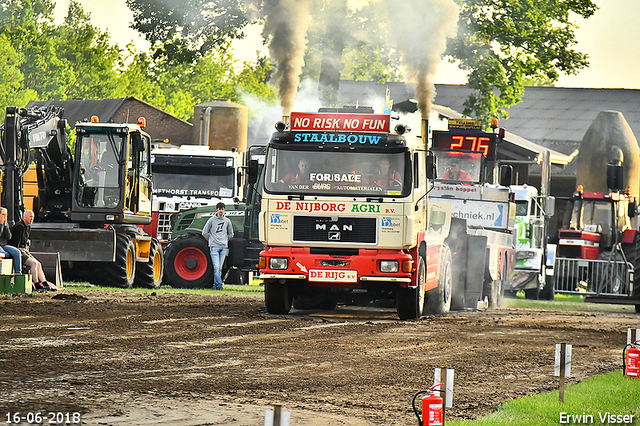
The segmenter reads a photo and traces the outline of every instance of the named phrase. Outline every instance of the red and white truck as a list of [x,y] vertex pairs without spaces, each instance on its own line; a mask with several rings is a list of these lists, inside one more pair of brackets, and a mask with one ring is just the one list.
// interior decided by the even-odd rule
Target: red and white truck
[[350,110],[343,109],[317,113],[292,113],[289,126],[280,121],[267,146],[260,218],[260,239],[265,245],[259,260],[260,277],[264,279],[266,308],[270,314],[288,313],[291,308],[334,308],[339,298],[358,300],[395,299],[398,316],[403,319],[420,317],[423,313],[444,314],[450,309],[452,290],[452,256],[445,240],[449,234],[451,207],[445,203],[434,203],[427,195],[432,183],[433,158],[426,147],[425,138],[406,139],[406,126],[398,125],[392,132],[390,116],[359,108]]

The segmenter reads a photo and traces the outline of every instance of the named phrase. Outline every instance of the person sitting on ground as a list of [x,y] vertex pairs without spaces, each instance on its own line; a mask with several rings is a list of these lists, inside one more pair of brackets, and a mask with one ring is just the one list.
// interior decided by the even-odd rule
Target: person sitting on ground
[[22,263],[30,268],[30,272],[32,276],[33,283],[36,290],[57,290],[56,285],[46,280],[46,278],[41,264],[34,256],[29,253],[29,248],[30,226],[33,222],[35,217],[34,212],[30,210],[26,210],[22,220],[12,227],[12,237],[9,241],[9,244],[19,249],[22,257]]
[[391,168],[389,159],[385,157],[379,160],[379,170],[373,175],[371,183],[381,186],[390,187],[402,187],[402,180],[401,176],[399,172]]
[[7,221],[8,219],[8,212],[6,208],[0,206],[0,258],[4,258],[9,257],[13,259],[13,270],[15,274],[21,274],[22,267],[21,254],[17,248],[8,244],[8,242],[12,236],[10,228]]
[[298,170],[290,173],[285,176],[280,182],[285,183],[293,184],[306,183],[310,183],[310,165],[309,160],[305,159],[301,159],[298,164]]
[[452,161],[448,169],[444,173],[441,179],[446,180],[454,180],[472,182],[473,180],[468,172],[461,170],[460,165],[458,161]]

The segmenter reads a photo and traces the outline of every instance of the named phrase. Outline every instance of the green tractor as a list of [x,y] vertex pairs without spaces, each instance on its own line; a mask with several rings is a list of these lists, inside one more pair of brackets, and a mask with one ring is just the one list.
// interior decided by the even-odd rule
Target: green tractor
[[[165,267],[163,283],[176,288],[193,288],[210,287],[213,282],[213,267],[207,242],[201,232],[209,218],[217,213],[215,205],[209,205],[187,210],[179,214],[172,231],[172,238],[165,247]],[[259,240],[258,229],[258,217],[261,199],[259,189],[261,182],[258,175],[246,179],[244,195],[246,196],[244,201],[226,205],[226,215],[232,222],[235,237],[229,242],[229,252],[222,270],[223,280],[226,284],[250,284],[263,246]],[[246,160],[256,162],[258,167],[248,167],[247,170],[261,170],[264,159],[265,146],[250,147]]]

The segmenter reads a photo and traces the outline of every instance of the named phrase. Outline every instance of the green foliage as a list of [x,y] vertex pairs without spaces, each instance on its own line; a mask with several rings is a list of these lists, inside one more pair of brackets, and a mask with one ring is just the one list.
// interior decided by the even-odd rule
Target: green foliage
[[22,56],[15,51],[8,40],[4,35],[0,35],[0,57],[5,58],[0,63],[0,107],[4,107],[12,105],[24,105],[30,100],[35,98],[36,92],[23,88],[23,75],[18,67],[22,62]]
[[585,414],[593,416],[593,422],[588,420],[587,424],[609,424],[601,421],[599,416],[608,413],[615,415],[634,415],[634,425],[640,418],[640,385],[636,379],[631,379],[623,376],[621,370],[604,375],[598,376],[574,385],[569,386],[565,389],[564,403],[559,403],[558,391],[521,398],[506,402],[499,407],[498,411],[476,421],[446,421],[451,426],[555,426],[560,424],[560,413],[578,416]]
[[229,40],[244,37],[243,29],[248,22],[240,0],[127,0],[127,5],[134,13],[134,21],[133,28],[144,34],[146,39],[156,47],[155,58],[164,57],[171,63],[192,63],[209,52],[225,45]]
[[509,117],[505,109],[522,100],[525,78],[552,83],[556,81],[561,73],[574,74],[588,65],[587,56],[570,48],[575,44],[575,25],[569,19],[570,12],[586,18],[590,17],[598,7],[590,0],[560,0],[548,2],[539,2],[531,0],[458,0],[460,11],[457,37],[449,42],[447,54],[460,61],[462,70],[469,71],[469,86],[476,91],[465,102],[464,114],[477,117],[487,122],[489,118]]

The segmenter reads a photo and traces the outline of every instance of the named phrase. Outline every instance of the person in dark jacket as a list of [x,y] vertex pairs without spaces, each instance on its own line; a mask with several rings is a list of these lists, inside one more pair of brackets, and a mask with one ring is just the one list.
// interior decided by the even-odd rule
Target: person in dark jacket
[[8,214],[7,209],[3,207],[0,207],[0,258],[5,258],[8,256],[13,259],[13,270],[15,274],[21,274],[22,267],[21,252],[15,247],[8,244],[8,242],[12,236],[10,228],[7,222]]
[[47,281],[41,263],[29,253],[29,248],[30,226],[34,220],[34,212],[30,210],[26,210],[24,214],[23,219],[14,226],[11,231],[12,237],[8,243],[16,247],[20,250],[22,256],[23,264],[29,267],[31,272],[32,278],[36,289],[49,289],[54,290],[58,288],[53,284]]

